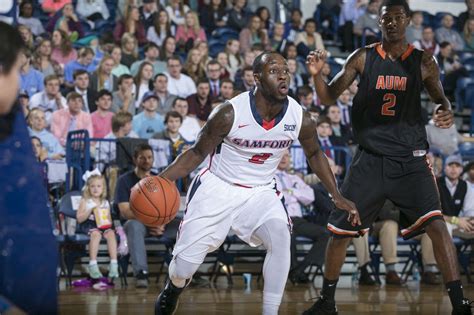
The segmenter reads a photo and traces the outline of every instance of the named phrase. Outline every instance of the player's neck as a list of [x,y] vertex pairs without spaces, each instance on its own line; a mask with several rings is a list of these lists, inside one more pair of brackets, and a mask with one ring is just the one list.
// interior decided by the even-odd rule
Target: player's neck
[[385,40],[382,41],[382,49],[387,53],[388,57],[395,61],[397,59],[407,50],[408,46],[408,42],[403,38],[402,40],[394,42],[389,42]]
[[267,97],[264,96],[261,91],[257,90],[255,94],[255,101],[257,110],[260,115],[260,117],[266,121],[270,121],[275,118],[282,109],[285,102],[285,100],[277,100],[273,98]]

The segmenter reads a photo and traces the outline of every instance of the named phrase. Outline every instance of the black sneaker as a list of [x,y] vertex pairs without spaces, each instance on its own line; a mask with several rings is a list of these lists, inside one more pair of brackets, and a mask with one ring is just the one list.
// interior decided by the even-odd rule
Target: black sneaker
[[314,303],[312,307],[303,312],[303,315],[337,315],[338,313],[335,303],[335,301],[330,301],[321,296],[320,296],[316,302]]
[[367,269],[367,264],[360,268],[359,267],[360,272],[359,283],[359,285],[365,285],[372,286],[376,284],[376,282]]
[[136,288],[148,288],[148,272],[143,270],[141,270],[136,276]]
[[462,304],[458,306],[453,308],[452,315],[472,315],[471,303],[474,303],[467,299],[463,299],[462,302]]
[[172,284],[172,281],[168,280],[167,284],[158,297],[157,301],[155,303],[155,315],[172,315],[176,311],[178,304],[179,300],[179,296],[184,289],[185,288],[179,288]]

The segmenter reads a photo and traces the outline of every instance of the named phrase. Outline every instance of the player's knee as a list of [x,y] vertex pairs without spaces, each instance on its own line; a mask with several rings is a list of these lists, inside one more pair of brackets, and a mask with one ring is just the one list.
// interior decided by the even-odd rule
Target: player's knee
[[433,220],[433,221],[426,225],[425,227],[425,231],[431,236],[432,234],[436,234],[440,235],[443,233],[448,233],[449,235],[446,224],[444,220]]

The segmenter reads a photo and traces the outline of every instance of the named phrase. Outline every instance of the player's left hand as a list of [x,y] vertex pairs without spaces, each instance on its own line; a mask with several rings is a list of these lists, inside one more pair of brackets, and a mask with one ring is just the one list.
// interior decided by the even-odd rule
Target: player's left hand
[[450,128],[454,123],[454,116],[452,110],[447,110],[441,107],[435,111],[433,118],[436,127],[444,129]]
[[347,220],[354,226],[361,225],[361,222],[358,210],[353,202],[345,198],[341,195],[340,195],[333,197],[333,201],[336,207],[339,209],[347,211],[349,215]]

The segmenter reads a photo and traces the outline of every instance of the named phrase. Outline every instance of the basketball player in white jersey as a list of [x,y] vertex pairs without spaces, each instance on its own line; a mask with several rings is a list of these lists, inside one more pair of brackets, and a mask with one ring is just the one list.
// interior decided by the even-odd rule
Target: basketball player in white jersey
[[155,314],[173,314],[176,309],[179,295],[197,270],[207,254],[219,248],[231,229],[244,241],[252,246],[263,245],[267,251],[263,269],[264,282],[263,301],[263,314],[277,314],[284,290],[290,265],[290,243],[291,223],[282,202],[282,195],[276,190],[274,176],[281,157],[295,140],[299,139],[311,167],[331,194],[337,207],[349,212],[348,220],[355,225],[360,223],[358,212],[354,204],[340,195],[325,155],[318,145],[315,122],[288,93],[290,77],[287,62],[281,55],[274,53],[263,53],[255,59],[253,66],[256,90],[243,93],[220,105],[214,110],[193,147],[179,156],[161,175],[173,181],[190,173],[211,153],[209,166],[201,171],[194,179],[188,191],[186,210],[178,235],[169,272],[170,279],[156,301]]

